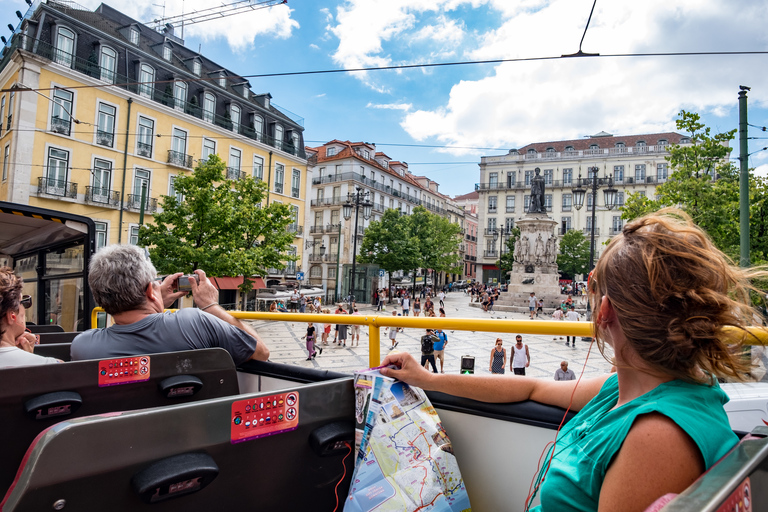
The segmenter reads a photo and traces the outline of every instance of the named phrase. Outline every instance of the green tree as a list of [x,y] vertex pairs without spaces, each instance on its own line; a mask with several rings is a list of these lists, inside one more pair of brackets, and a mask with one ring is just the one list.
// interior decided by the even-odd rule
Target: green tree
[[[264,275],[268,268],[280,268],[283,262],[296,260],[296,256],[287,254],[294,235],[285,228],[295,220],[288,205],[277,203],[261,206],[266,194],[266,185],[249,177],[241,180],[224,180],[226,165],[217,155],[212,155],[205,161],[200,163],[190,175],[178,175],[173,182],[176,196],[162,196],[161,203],[163,211],[154,215],[154,223],[140,228],[139,243],[149,247],[151,259],[160,273],[190,272],[201,267],[210,276],[242,276]],[[245,293],[251,290],[252,282],[245,278],[240,290]]]
[[431,269],[433,273],[433,284],[437,284],[434,278],[437,272],[460,272],[460,257],[458,251],[461,239],[460,234],[461,229],[459,224],[451,223],[448,219],[432,213],[422,206],[418,206],[412,211],[411,215],[407,216],[409,229],[412,238],[418,241],[419,264],[410,270],[414,270],[418,268]]
[[557,264],[560,271],[563,275],[573,279],[576,274],[586,274],[588,271],[590,247],[590,242],[580,230],[570,230],[561,237],[560,244],[560,250],[557,259]]
[[506,280],[507,273],[512,270],[514,262],[514,248],[515,244],[519,238],[521,233],[519,228],[515,227],[510,231],[510,235],[505,245],[506,249],[505,254],[500,255],[500,259],[496,261],[496,265],[500,270],[502,279]]
[[413,268],[419,262],[418,241],[412,238],[407,225],[408,221],[407,217],[401,215],[397,209],[387,209],[380,220],[371,222],[364,232],[364,236],[360,246],[359,262],[376,264],[388,273],[390,278],[392,272]]

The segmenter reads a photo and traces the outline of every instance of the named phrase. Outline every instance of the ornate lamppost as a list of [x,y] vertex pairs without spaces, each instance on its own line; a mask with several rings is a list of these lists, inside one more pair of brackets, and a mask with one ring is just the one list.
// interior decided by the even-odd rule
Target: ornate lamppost
[[348,193],[348,198],[346,202],[343,206],[343,215],[346,221],[350,219],[353,207],[355,210],[355,219],[353,233],[352,275],[350,280],[349,307],[349,313],[353,314],[353,307],[355,288],[356,254],[357,250],[357,232],[359,220],[359,210],[362,205],[363,209],[363,215],[365,220],[370,220],[373,204],[369,199],[370,193],[358,186],[355,193]]
[[[606,178],[598,178],[597,174],[599,170],[598,167],[592,167],[588,169],[592,176],[585,180],[579,175],[576,188],[572,189],[574,200],[574,206],[578,211],[582,208],[587,190],[591,189],[592,203],[591,208],[590,253],[588,272],[592,270],[594,265],[595,239],[596,209],[597,197],[597,191],[600,187],[607,186],[604,190],[604,200],[605,206],[608,210],[612,210],[615,205],[617,190],[614,186],[612,175],[610,175]],[[587,301],[587,320],[591,320],[591,307],[589,301]]]

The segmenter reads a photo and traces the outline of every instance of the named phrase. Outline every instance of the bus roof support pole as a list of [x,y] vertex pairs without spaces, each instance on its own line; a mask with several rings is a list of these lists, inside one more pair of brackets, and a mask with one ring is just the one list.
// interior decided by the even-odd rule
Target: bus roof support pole
[[122,239],[123,218],[124,202],[125,186],[126,182],[127,166],[128,145],[129,133],[130,133],[131,115],[132,98],[128,98],[127,102],[128,104],[128,108],[126,120],[126,127],[124,151],[123,168],[122,185],[120,193],[119,227],[118,232],[118,244],[120,244]]
[[749,88],[741,85],[738,97],[739,101],[739,110],[740,172],[739,184],[740,234],[740,267],[748,267],[750,264],[750,233],[749,210],[749,186],[747,116],[747,92]]

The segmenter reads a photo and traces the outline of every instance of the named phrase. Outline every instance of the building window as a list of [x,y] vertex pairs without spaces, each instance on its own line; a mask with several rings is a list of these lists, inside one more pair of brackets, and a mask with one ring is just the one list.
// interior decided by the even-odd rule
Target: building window
[[614,181],[620,183],[624,182],[624,166],[622,165],[617,165],[615,166],[614,167]]
[[337,270],[335,266],[331,266],[328,270],[328,278],[331,279],[335,279],[336,277],[336,270]]
[[[260,181],[263,180],[263,158],[258,156],[254,156],[253,167],[253,178]],[[323,189],[318,189],[321,190]]]
[[291,196],[295,198],[300,198],[300,171],[297,169],[293,169],[292,172]]
[[573,172],[573,168],[565,168],[567,169],[563,169],[563,185],[567,185],[572,183]]
[[668,164],[666,163],[660,163],[658,164],[657,165],[657,181],[660,182],[664,182],[667,180],[668,174]]
[[659,139],[658,141],[658,145],[663,146],[667,146],[668,144],[668,140],[666,139]]
[[515,185],[516,176],[516,172],[514,171],[509,171],[507,175],[507,188],[513,188]]
[[489,196],[488,201],[488,212],[491,213],[495,213],[497,210],[497,196]]
[[615,202],[616,200],[616,207],[620,207],[624,205],[624,192],[617,192]]
[[172,61],[172,49],[169,45],[164,45],[163,48],[163,58],[168,61]]
[[216,154],[216,141],[212,139],[203,138],[203,142],[202,151],[201,161],[205,161],[212,155]]
[[336,155],[337,151],[337,148],[335,147],[330,147],[326,148],[326,156],[328,157]]
[[192,65],[193,63],[193,73],[198,76],[200,76],[202,71],[202,66],[200,61],[196,59],[194,59]]
[[155,70],[149,64],[141,64],[139,72],[139,95],[149,98],[153,98]]
[[9,101],[8,108],[6,130],[10,130],[12,123],[14,106],[15,92],[11,92]]
[[71,129],[71,116],[74,96],[72,92],[63,89],[55,88],[53,95],[53,99],[51,123],[51,131],[65,135],[70,135]]
[[[525,183],[524,183],[526,187],[529,187],[534,174],[534,171],[525,171]],[[526,209],[527,211],[527,206]]]
[[154,132],[154,121],[143,117],[139,117],[139,122],[137,142],[137,154],[144,157],[151,158],[152,156]]
[[546,169],[542,172],[544,173],[544,177],[545,185],[547,185],[551,186],[553,182],[553,170],[551,169]]
[[562,211],[571,211],[572,207],[572,194],[568,193],[569,194],[563,194],[562,197]]
[[45,193],[65,197],[67,190],[67,186],[68,162],[69,152],[55,148],[49,148],[48,155],[48,161],[46,177],[46,181],[44,189]]
[[187,83],[183,81],[178,80],[174,82],[174,108],[183,111],[187,100],[187,95],[188,87]]
[[282,126],[277,123],[274,128],[275,147],[278,149],[282,149],[282,145],[284,133],[284,130]]
[[186,157],[187,147],[187,132],[178,128],[174,127],[172,132],[171,145],[171,154],[169,159],[169,163],[186,167],[188,162]]
[[506,213],[510,213],[515,211],[515,196],[513,195],[509,195],[507,196],[506,197]]
[[299,133],[295,130],[291,132],[292,141],[293,145],[293,150],[294,154],[297,154],[299,149],[300,140]]
[[514,219],[512,218],[506,218],[505,221],[505,233],[509,234],[514,227]]
[[130,226],[129,229],[129,244],[134,245],[138,245],[139,241],[139,226]]
[[105,222],[95,222],[96,246],[96,250],[97,250],[107,245],[108,241],[108,224]]
[[227,179],[239,179],[240,175],[241,163],[241,150],[234,148],[230,148],[228,166]]
[[114,83],[116,70],[117,58],[117,54],[115,50],[108,47],[102,46],[100,53],[100,79],[109,83]]
[[638,164],[636,165],[635,166],[635,181],[637,182],[641,182],[645,181],[646,173],[646,165],[644,164]]
[[274,189],[276,193],[283,194],[284,182],[284,166],[279,163],[275,163],[275,178]]
[[612,219],[612,231],[611,235],[617,235],[621,232],[623,228],[623,224],[621,216],[613,216]]
[[0,135],[1,137],[4,126],[5,113],[6,101],[6,97],[3,93],[1,100],[0,98]]
[[318,278],[322,277],[322,269],[319,265],[315,265],[310,268],[310,277],[314,278]]
[[566,217],[562,217],[561,220],[561,230],[560,235],[563,235],[572,229],[571,224],[571,218],[572,217],[568,216]]
[[214,121],[215,113],[216,99],[214,95],[209,92],[205,92],[203,98],[203,119],[208,122],[213,123]]
[[544,200],[546,211],[551,212],[552,210],[552,194],[545,194],[544,199]]
[[238,105],[232,104],[230,107],[230,115],[232,123],[232,130],[236,133],[240,133],[240,126],[241,110]]
[[494,216],[493,218],[488,218],[487,227],[488,227],[488,231],[489,233],[496,229],[497,224],[497,220]]
[[489,173],[489,189],[493,189],[497,188],[498,184],[498,173],[494,172],[490,172],[492,173]]
[[63,27],[59,27],[57,31],[56,47],[55,52],[55,62],[71,67],[73,63],[74,59],[75,35],[73,31]]
[[585,194],[587,202],[587,208],[591,209],[592,207],[595,195],[590,191]]
[[574,147],[570,145],[569,145],[565,147],[565,152],[572,152],[574,151]]
[[524,195],[524,212],[528,212],[528,211],[530,207],[530,195]]
[[169,178],[169,185],[168,196],[175,197],[177,202],[182,202],[185,197],[181,193],[176,191],[175,186],[175,181],[178,176],[172,174]]
[[99,103],[98,110],[97,128],[96,137],[96,143],[108,147],[114,147],[114,133],[116,109],[114,106],[102,103]]
[[6,181],[8,177],[8,168],[9,160],[10,146],[9,144],[5,146],[3,153],[2,174],[2,181]]
[[263,138],[264,118],[256,114],[253,119],[254,130],[256,135],[256,140],[262,140]]
[[139,43],[139,31],[136,27],[131,27],[129,33],[129,39],[132,44],[138,45]]
[[221,73],[220,75],[219,73],[218,82],[219,86],[223,88],[226,88],[227,83],[226,76],[225,74]]
[[93,183],[93,188],[90,197],[94,202],[105,204],[110,204],[111,180],[111,162],[99,159],[95,159],[92,175]]

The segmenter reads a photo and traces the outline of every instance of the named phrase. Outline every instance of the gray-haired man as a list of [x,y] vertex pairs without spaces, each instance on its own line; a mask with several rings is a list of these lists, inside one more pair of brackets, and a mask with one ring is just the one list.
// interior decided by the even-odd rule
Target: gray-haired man
[[89,266],[89,283],[97,304],[113,317],[115,325],[109,327],[89,330],[77,336],[71,346],[72,360],[109,358],[143,354],[215,347],[221,347],[228,351],[237,365],[251,359],[266,361],[270,352],[252,328],[227,313],[218,303],[218,292],[202,270],[195,270],[198,279],[190,279],[191,292],[199,308],[184,308],[175,313],[163,313],[173,302],[188,292],[174,290],[174,284],[182,274],[177,273],[160,280],[152,263],[146,257],[142,248],[130,245],[111,245],[103,248],[94,255]]

